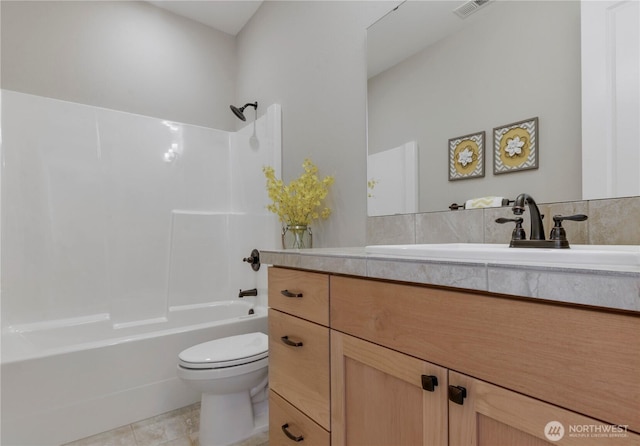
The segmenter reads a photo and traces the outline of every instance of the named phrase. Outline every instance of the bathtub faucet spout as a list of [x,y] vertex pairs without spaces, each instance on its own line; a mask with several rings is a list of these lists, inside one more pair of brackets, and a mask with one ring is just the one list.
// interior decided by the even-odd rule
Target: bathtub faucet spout
[[257,290],[255,287],[254,289],[244,290],[240,289],[238,297],[241,298],[245,297],[246,296],[257,296]]

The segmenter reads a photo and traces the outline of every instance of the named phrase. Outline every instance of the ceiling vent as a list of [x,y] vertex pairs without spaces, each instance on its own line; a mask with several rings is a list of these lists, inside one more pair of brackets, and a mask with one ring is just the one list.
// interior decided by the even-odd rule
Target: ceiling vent
[[487,5],[491,0],[473,0],[463,4],[454,10],[453,12],[460,17],[464,19],[481,8]]

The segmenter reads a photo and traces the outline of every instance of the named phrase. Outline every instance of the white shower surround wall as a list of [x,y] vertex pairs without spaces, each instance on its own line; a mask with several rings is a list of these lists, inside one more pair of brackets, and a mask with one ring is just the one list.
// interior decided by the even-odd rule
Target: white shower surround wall
[[[259,288],[258,298],[244,298],[248,305],[266,306],[266,268],[255,274],[243,260],[255,248],[270,248],[278,245],[278,218],[266,211],[267,197],[262,167],[271,164],[279,174],[281,166],[281,113],[279,105],[271,105],[263,116],[236,132],[228,132],[3,90],[2,95],[2,385],[22,389],[22,396],[2,394],[2,444],[21,435],[39,436],[38,423],[43,423],[40,440],[22,444],[56,444],[86,435],[85,423],[103,430],[122,425],[129,405],[118,407],[112,402],[134,398],[129,419],[123,424],[197,401],[173,375],[158,378],[152,370],[175,365],[176,350],[218,334],[225,336],[240,330],[266,330],[266,317],[202,335],[197,315],[213,313],[217,303],[236,299],[238,289]],[[69,394],[69,400],[38,401],[39,391],[52,388],[74,363],[89,367],[96,352],[119,344],[135,358],[151,348],[163,363],[149,366],[147,382],[126,379],[127,359],[118,355],[118,362],[75,371],[98,381],[113,379],[113,373],[121,374],[122,389],[111,388],[103,394]],[[34,383],[13,380],[32,375],[33,367],[43,367],[46,360],[49,381]],[[168,328],[180,334],[180,339],[163,351],[157,339],[165,339]],[[144,397],[134,395],[143,388],[155,389]],[[58,432],[52,433],[46,426],[55,426],[52,420],[59,420]],[[213,325],[227,326],[227,322],[211,320]],[[131,342],[135,338],[151,343]],[[176,323],[179,314],[184,322]]]

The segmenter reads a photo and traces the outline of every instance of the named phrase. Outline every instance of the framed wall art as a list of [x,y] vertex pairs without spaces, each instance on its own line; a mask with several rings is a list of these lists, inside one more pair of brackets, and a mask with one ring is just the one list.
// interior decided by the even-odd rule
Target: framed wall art
[[449,139],[448,143],[449,149],[449,181],[466,179],[484,177],[485,173],[485,131],[475,133],[455,138]]
[[494,149],[494,174],[500,174],[538,168],[539,155],[538,138],[538,117],[518,122],[495,128],[493,131]]

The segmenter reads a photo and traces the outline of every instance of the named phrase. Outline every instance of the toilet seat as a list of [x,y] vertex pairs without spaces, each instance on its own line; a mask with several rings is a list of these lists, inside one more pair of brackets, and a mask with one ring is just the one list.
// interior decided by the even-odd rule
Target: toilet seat
[[257,332],[223,338],[210,341],[193,346],[183,351],[179,355],[179,365],[185,368],[192,369],[209,369],[226,368],[251,363],[268,357],[268,336],[263,333]]

